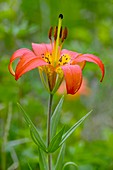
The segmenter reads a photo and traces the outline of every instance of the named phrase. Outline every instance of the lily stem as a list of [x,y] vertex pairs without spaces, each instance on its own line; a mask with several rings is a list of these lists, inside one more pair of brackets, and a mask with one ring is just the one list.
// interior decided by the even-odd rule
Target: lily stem
[[[47,135],[47,146],[49,147],[50,142],[51,138],[51,123],[52,109],[52,104],[53,98],[53,94],[50,94],[48,108],[48,112],[47,125],[47,132],[48,130]],[[48,170],[52,170],[52,156],[49,152],[48,155]]]

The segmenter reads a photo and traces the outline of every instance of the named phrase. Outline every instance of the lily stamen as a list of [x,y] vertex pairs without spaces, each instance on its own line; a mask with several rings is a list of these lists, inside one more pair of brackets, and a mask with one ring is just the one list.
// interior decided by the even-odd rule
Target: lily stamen
[[53,27],[50,27],[50,29],[48,35],[48,36],[50,40],[52,45],[52,35]]
[[55,56],[54,63],[55,68],[58,62],[58,50],[59,46],[60,34],[62,22],[63,16],[64,15],[60,14],[59,17],[58,27],[57,36],[55,48],[55,54],[54,58]]
[[57,25],[54,29],[54,40],[56,43],[58,29],[58,27]]
[[61,39],[62,44],[67,37],[68,31],[66,26],[63,30],[63,31]]

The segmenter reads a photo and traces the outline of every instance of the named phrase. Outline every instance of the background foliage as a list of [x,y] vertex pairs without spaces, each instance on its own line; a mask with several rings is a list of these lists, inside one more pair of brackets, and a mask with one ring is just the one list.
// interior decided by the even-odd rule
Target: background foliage
[[[16,103],[20,102],[28,113],[35,124],[43,134],[44,139],[46,135],[46,116],[48,95],[44,90],[44,88],[41,83],[36,69],[26,74],[17,83],[9,73],[8,68],[9,58],[16,49],[24,47],[31,48],[31,42],[41,43],[42,42],[49,42],[47,34],[50,26],[55,26],[57,23],[57,18],[60,12],[64,15],[63,25],[68,27],[69,34],[67,40],[64,45],[64,48],[84,53],[91,53],[100,57],[105,64],[106,72],[104,82],[99,84],[100,72],[96,65],[91,64],[87,64],[86,68],[83,73],[88,80],[88,87],[90,87],[90,94],[86,96],[81,95],[77,95],[72,98],[66,96],[61,115],[61,122],[59,126],[66,123],[69,127],[91,109],[93,109],[93,113],[84,123],[84,125],[80,126],[67,142],[65,161],[73,161],[79,165],[79,170],[100,170],[113,169],[113,120],[113,108],[112,104],[113,100],[113,81],[112,77],[113,67],[113,56],[112,58],[113,50],[113,11],[112,13],[113,5],[113,0],[63,0],[59,1],[47,0],[1,0],[0,3],[0,143],[1,147],[0,162],[0,169],[2,169],[3,163],[6,159],[6,169],[11,170],[15,169],[19,170],[24,169],[29,169],[29,165],[34,169],[39,169],[38,158],[38,149],[32,142],[29,133],[29,131],[18,108]],[[60,97],[58,93],[55,97],[54,107],[56,105]],[[72,170],[72,167],[68,168],[67,170]]]

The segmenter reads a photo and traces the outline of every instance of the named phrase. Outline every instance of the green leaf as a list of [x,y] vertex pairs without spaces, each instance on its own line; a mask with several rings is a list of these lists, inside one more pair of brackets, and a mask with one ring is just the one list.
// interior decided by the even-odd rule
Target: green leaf
[[61,148],[60,152],[58,156],[55,168],[55,170],[59,170],[62,169],[63,165],[64,158],[65,148],[65,144],[63,144]]
[[29,163],[28,162],[29,170],[33,170],[32,169]]
[[30,132],[32,139],[33,140],[35,144],[40,147],[43,151],[47,152],[47,151],[46,147],[44,147],[41,145],[39,146],[39,140],[39,136],[37,136],[37,132],[34,131],[34,129],[30,128]]
[[67,139],[76,129],[87,117],[91,114],[92,110],[89,112],[77,122],[64,134],[61,142],[60,145],[61,146]]
[[27,124],[30,129],[32,139],[34,139],[35,136],[35,140],[32,140],[35,141],[36,144],[45,151],[46,151],[46,147],[42,139],[37,130],[35,126],[25,111],[22,106],[18,103],[17,103],[19,107],[23,112],[24,119],[25,119]]
[[64,99],[64,96],[62,96],[56,108],[55,109],[53,114],[51,118],[51,137],[53,137],[56,133],[57,128],[59,121],[60,117],[60,113]]
[[43,151],[39,149],[39,161],[40,169],[43,170],[47,170],[48,168],[47,169],[47,164],[45,156]]
[[78,165],[73,162],[68,162],[64,164],[63,169],[64,170],[65,168],[66,167],[70,165],[71,165],[77,168],[78,170]]
[[60,146],[58,145],[62,142],[61,141],[64,131],[65,127],[64,127],[55,135],[50,143],[49,147],[48,148],[48,152],[51,153],[57,150]]

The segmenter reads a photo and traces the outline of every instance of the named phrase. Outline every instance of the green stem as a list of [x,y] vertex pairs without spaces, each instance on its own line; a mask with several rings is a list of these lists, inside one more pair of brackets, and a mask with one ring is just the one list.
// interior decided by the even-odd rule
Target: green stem
[[[53,98],[53,94],[50,94],[49,103],[48,108],[48,112],[47,125],[47,131],[48,129],[47,136],[47,146],[49,147],[50,142],[51,138],[51,123],[52,109],[52,104]],[[49,152],[48,155],[48,170],[52,170],[52,156]]]

